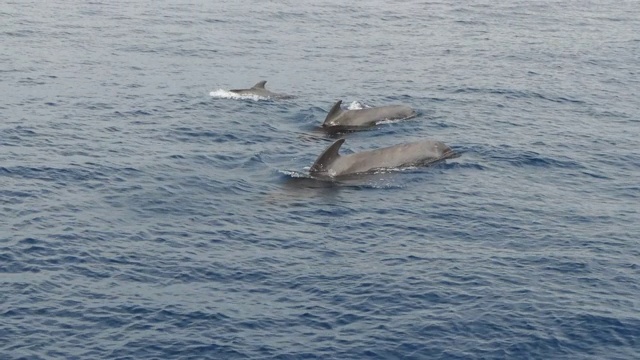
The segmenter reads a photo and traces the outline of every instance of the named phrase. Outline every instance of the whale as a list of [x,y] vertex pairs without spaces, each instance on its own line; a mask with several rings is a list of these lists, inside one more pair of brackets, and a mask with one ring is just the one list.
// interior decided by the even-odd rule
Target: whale
[[345,139],[341,138],[332,143],[317,159],[308,171],[312,177],[327,178],[334,178],[348,175],[363,174],[386,169],[394,169],[418,166],[428,166],[452,158],[461,156],[443,142],[434,140],[423,140],[414,142],[399,144],[387,147],[344,155],[339,154],[340,147],[344,144]]
[[293,96],[284,94],[280,94],[272,92],[266,89],[265,86],[268,81],[260,81],[250,88],[246,89],[232,89],[228,91],[239,95],[248,96],[256,96],[275,99],[288,99],[293,98]]
[[412,118],[418,114],[411,107],[403,105],[391,105],[352,110],[346,110],[341,108],[342,100],[338,100],[329,111],[322,125],[325,130],[333,132],[353,131],[370,127],[383,120],[402,120]]

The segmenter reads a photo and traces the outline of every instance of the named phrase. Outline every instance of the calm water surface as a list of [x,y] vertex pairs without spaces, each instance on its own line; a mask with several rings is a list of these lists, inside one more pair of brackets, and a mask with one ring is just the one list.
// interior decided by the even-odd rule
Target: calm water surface
[[[2,359],[638,359],[640,341],[640,9],[635,1],[481,1],[471,3],[406,1],[322,2],[266,1],[54,1],[13,1],[0,4],[0,341]],[[432,167],[385,172],[338,181],[319,181],[307,177],[308,167],[334,139],[317,129],[337,99],[352,107],[406,103],[420,113],[408,121],[384,123],[373,130],[347,134],[343,154],[427,138],[444,141],[463,156]],[[231,97],[227,89],[249,87],[262,79],[270,90],[297,96],[288,100]]]

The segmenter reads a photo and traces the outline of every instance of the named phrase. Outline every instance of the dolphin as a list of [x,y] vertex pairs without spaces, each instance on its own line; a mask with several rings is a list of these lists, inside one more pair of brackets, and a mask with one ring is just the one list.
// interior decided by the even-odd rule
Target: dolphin
[[340,131],[351,131],[373,126],[378,122],[384,120],[396,120],[412,118],[417,115],[416,111],[409,107],[404,105],[392,105],[352,110],[345,110],[341,108],[342,100],[338,100],[333,106],[329,112],[322,125],[325,129],[333,132]]
[[267,98],[282,99],[288,99],[293,98],[293,96],[284,94],[278,94],[270,91],[265,88],[266,81],[260,81],[252,87],[248,89],[233,89],[229,90],[229,91],[239,95],[243,95],[258,96]]
[[310,175],[314,177],[333,177],[372,172],[379,169],[385,169],[415,166],[427,166],[451,158],[460,156],[441,141],[425,140],[366,151],[345,155],[339,155],[339,149],[346,140],[342,138],[337,140],[320,155],[310,169]]

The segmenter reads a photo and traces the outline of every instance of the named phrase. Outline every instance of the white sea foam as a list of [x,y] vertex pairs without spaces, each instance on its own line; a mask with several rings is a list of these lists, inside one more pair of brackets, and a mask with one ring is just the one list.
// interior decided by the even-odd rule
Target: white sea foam
[[402,118],[400,119],[388,119],[377,121],[376,124],[377,125],[392,124],[400,122],[407,119],[408,118]]
[[269,97],[265,97],[256,95],[241,95],[227,90],[221,89],[210,92],[209,96],[216,98],[232,99],[245,100],[255,100],[253,101],[269,100]]
[[276,170],[280,173],[284,175],[288,176],[292,178],[308,178],[310,177],[309,174],[297,171],[289,170]]
[[352,104],[351,102],[347,108],[349,110],[357,110],[367,108],[369,107],[358,101],[353,101]]

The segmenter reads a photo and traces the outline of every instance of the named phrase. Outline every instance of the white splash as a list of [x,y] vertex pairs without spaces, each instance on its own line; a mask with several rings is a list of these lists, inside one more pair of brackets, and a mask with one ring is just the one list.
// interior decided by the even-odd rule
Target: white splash
[[306,173],[298,172],[299,171],[285,170],[276,170],[280,173],[286,176],[288,176],[292,178],[307,178],[310,176]]
[[351,102],[347,108],[349,110],[357,110],[367,108],[369,107],[358,101],[353,101],[352,104]]
[[376,124],[377,125],[392,124],[400,122],[404,120],[406,120],[406,118],[400,118],[402,119],[398,119],[388,120],[388,119],[377,121]]
[[268,100],[271,98],[255,95],[242,95],[229,91],[223,89],[219,89],[215,91],[211,91],[209,95],[216,98],[232,99],[243,100],[252,100],[257,101]]

